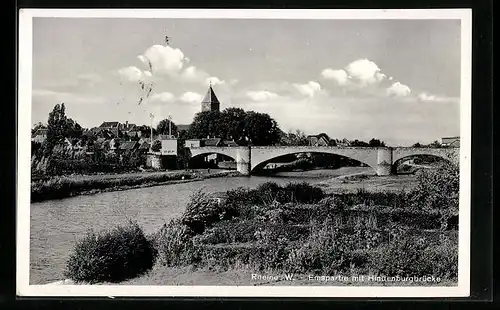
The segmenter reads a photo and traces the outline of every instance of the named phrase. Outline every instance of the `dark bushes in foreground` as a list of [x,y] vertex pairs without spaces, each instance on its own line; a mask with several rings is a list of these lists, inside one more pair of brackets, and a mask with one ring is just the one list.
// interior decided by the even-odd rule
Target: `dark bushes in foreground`
[[105,282],[119,282],[137,276],[151,269],[155,261],[157,253],[152,243],[144,234],[142,230],[137,223],[131,222],[126,226],[119,226],[112,230],[98,233],[90,232],[82,239],[78,241],[68,260],[65,276],[77,282],[86,282],[90,283]]

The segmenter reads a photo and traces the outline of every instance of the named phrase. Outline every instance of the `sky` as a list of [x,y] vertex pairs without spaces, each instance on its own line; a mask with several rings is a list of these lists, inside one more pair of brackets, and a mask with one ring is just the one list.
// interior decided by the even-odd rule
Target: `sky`
[[[449,136],[458,136],[460,132],[460,20],[322,20],[188,19],[72,18],[35,17],[33,21],[32,123],[47,122],[48,114],[57,103],[65,102],[67,115],[84,127],[99,126],[104,120],[155,125],[170,114],[176,124],[189,124],[201,107],[201,102],[210,82],[223,108],[234,107],[267,113],[274,118],[285,132],[298,129],[308,134],[327,133],[331,138],[368,140],[376,137],[391,145],[410,145],[416,142],[427,143]],[[141,88],[141,81],[152,89],[149,93]],[[169,45],[165,45],[165,35],[170,36]]]

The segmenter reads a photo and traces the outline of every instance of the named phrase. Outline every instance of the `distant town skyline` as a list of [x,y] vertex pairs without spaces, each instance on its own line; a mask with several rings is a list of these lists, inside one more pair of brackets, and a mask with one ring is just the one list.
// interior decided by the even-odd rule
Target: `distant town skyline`
[[[330,137],[367,140],[377,138],[393,145],[405,145],[417,142],[427,143],[448,136],[458,136],[460,132],[460,20],[287,20],[225,19],[142,19],[47,18],[33,18],[33,68],[32,123],[47,121],[48,114],[57,103],[65,102],[67,114],[84,127],[98,127],[104,120],[150,125],[150,113],[155,114],[155,124],[171,115],[174,123],[189,124],[197,112],[201,111],[201,102],[210,82],[220,102],[220,109],[235,107],[267,113],[277,121],[283,131],[300,129],[307,134],[327,133]],[[138,82],[142,80],[153,85],[150,96],[138,104],[147,95]],[[169,45],[165,45],[165,36],[169,36]]]

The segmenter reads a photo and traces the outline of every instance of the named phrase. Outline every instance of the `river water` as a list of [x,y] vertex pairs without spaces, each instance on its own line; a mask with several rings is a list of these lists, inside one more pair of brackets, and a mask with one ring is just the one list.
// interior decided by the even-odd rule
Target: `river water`
[[64,279],[63,273],[69,254],[77,239],[81,238],[88,230],[98,230],[112,228],[117,225],[126,223],[128,219],[137,220],[147,234],[157,231],[166,221],[181,216],[192,192],[202,187],[208,192],[218,192],[241,187],[248,187],[253,188],[264,182],[273,181],[279,184],[284,184],[291,182],[307,181],[311,183],[319,182],[332,177],[344,174],[348,171],[342,168],[335,170],[318,170],[302,173],[283,173],[271,177],[267,176],[216,178],[193,182],[102,193],[41,202],[31,204],[30,215],[30,284],[42,284]]

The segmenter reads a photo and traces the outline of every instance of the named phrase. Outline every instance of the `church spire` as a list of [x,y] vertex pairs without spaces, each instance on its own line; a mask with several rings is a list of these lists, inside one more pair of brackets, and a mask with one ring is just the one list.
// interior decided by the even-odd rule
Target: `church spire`
[[219,111],[220,107],[220,103],[212,87],[211,82],[210,80],[209,83],[209,87],[207,92],[203,100],[202,101],[202,112],[205,111]]

